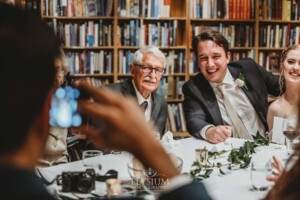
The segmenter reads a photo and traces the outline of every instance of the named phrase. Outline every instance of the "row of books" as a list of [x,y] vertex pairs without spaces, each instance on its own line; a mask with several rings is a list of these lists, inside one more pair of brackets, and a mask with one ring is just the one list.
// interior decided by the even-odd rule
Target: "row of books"
[[185,82],[185,81],[184,77],[175,76],[165,76],[161,78],[157,91],[158,93],[166,99],[181,99],[183,98],[182,87]]
[[168,123],[170,126],[171,131],[174,132],[182,131],[185,132],[187,131],[185,117],[184,118],[184,113],[182,103],[177,103],[179,104],[168,104]]
[[167,52],[165,52],[167,62],[166,69],[166,74],[183,73],[185,73],[185,53],[183,50],[171,50]]
[[[172,50],[164,52],[166,57],[167,62],[166,65],[166,75],[168,74],[181,73],[185,73],[185,52],[182,50]],[[124,50],[120,49],[118,53],[118,58],[119,62],[118,67],[119,65],[118,73],[121,74],[129,74],[130,72],[130,64],[133,63],[134,52],[131,50]]]
[[266,68],[267,71],[274,73],[279,73],[280,67],[280,57],[281,53],[280,51],[278,52],[259,52],[259,65],[260,65]]
[[102,87],[100,86],[106,85],[112,83],[112,81],[110,79],[106,78],[101,78],[89,77],[85,77],[83,78],[79,78],[83,80],[84,80],[93,86],[97,88]]
[[142,17],[157,18],[161,17],[162,18],[166,17],[170,17],[171,0],[118,0],[117,8],[118,16],[123,17]]
[[231,61],[238,61],[243,58],[250,58],[254,59],[255,55],[254,50],[248,50],[244,51],[232,51],[231,54]]
[[165,22],[160,22],[145,24],[141,24],[141,20],[129,20],[127,23],[127,21],[122,24],[118,25],[118,33],[120,37],[120,44],[127,46],[134,46],[153,45],[165,47],[169,46],[173,46],[177,45],[177,36],[176,32],[178,31],[177,28],[178,21],[174,20]]
[[193,18],[216,19],[216,18],[229,19],[254,19],[255,17],[255,0],[190,0],[190,17]]
[[131,50],[124,50],[120,49],[118,53],[118,73],[121,74],[130,74],[130,64],[134,63],[133,62],[134,52]]
[[260,0],[259,3],[259,18],[262,19],[266,19],[273,20],[271,19],[282,20],[299,20],[300,18],[300,0],[279,0],[281,1],[273,0]]
[[113,12],[113,1],[115,0],[43,0],[43,15],[46,16],[63,16],[72,17],[93,16],[111,16]]
[[253,47],[254,45],[254,27],[251,25],[244,25],[246,24],[240,25],[229,25],[221,23],[215,26],[213,24],[212,26],[200,25],[192,24],[192,37],[201,33],[202,32],[210,30],[216,30],[222,33],[229,43],[230,48],[231,47]]
[[112,74],[112,68],[113,64],[112,51],[107,51],[101,50],[99,51],[92,51],[66,52],[66,63],[68,70],[71,74]]
[[109,24],[104,24],[102,19],[98,21],[94,21],[90,20],[82,23],[64,23],[60,21],[59,22],[55,19],[48,23],[54,30],[56,34],[60,39],[63,43],[65,47],[92,47],[105,46],[109,46],[113,45],[113,25]]
[[21,5],[22,8],[26,8],[24,9],[34,13],[39,16],[40,16],[41,13],[40,12],[41,1],[39,0],[22,0],[24,1],[20,1]]
[[287,47],[294,44],[299,44],[300,40],[300,26],[294,26],[290,24],[284,25],[276,24],[278,25],[261,25],[259,31],[260,36],[259,45],[261,47],[278,48],[282,48]]

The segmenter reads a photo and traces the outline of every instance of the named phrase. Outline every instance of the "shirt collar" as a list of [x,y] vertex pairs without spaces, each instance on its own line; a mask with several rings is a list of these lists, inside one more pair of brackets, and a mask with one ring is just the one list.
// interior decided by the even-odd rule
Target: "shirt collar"
[[149,97],[146,99],[141,95],[137,89],[133,79],[132,80],[132,81],[136,94],[138,102],[139,105],[145,101],[147,101],[149,105],[151,97],[152,94],[150,93]]
[[[227,68],[225,76],[222,82],[223,84],[234,85],[233,77],[228,69],[229,68]],[[209,82],[212,87],[214,88],[218,85],[220,84],[218,83],[213,83]]]

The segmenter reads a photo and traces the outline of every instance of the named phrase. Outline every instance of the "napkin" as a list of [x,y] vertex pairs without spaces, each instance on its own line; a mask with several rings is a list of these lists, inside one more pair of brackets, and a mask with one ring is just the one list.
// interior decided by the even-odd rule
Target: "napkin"
[[163,136],[161,140],[162,141],[160,141],[163,146],[168,148],[171,149],[175,147],[181,146],[180,145],[180,141],[178,140],[174,140],[173,137],[173,133],[169,131],[167,131]]

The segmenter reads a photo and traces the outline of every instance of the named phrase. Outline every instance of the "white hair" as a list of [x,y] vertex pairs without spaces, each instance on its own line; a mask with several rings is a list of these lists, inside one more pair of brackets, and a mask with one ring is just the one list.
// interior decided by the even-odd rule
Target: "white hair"
[[166,68],[166,58],[164,53],[155,46],[145,46],[141,48],[134,53],[133,63],[140,64],[142,64],[143,56],[146,54],[152,54],[156,57],[160,59],[163,63],[163,68]]

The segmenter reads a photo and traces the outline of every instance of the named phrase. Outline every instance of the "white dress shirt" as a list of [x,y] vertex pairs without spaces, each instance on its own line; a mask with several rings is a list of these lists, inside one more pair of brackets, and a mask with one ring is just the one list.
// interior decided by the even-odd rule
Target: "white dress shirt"
[[[233,104],[236,109],[237,115],[238,115],[248,131],[252,135],[256,135],[257,131],[264,134],[265,129],[250,101],[246,95],[240,87],[235,83],[234,79],[228,69],[227,70],[226,74],[222,83],[225,84],[226,95],[230,98],[231,103]],[[216,95],[217,101],[219,106],[223,121],[228,125],[233,125],[228,115],[224,105],[222,95],[216,87],[218,84],[214,83],[210,83]],[[213,125],[206,125],[200,132],[201,136],[206,140],[205,134],[207,129]]]
[[132,80],[133,85],[136,93],[137,95],[138,104],[140,105],[145,101],[147,101],[148,105],[144,113],[145,115],[146,121],[149,121],[151,117],[152,103],[151,96],[151,92],[148,98],[147,99],[143,99],[145,98],[140,94],[135,85],[134,81]]

